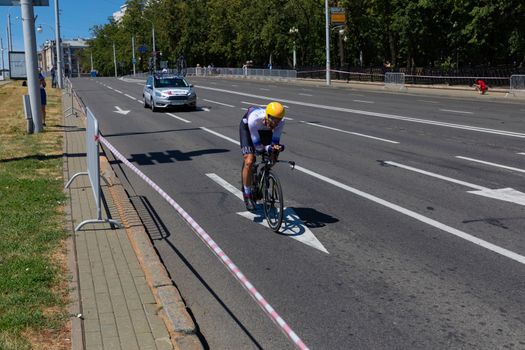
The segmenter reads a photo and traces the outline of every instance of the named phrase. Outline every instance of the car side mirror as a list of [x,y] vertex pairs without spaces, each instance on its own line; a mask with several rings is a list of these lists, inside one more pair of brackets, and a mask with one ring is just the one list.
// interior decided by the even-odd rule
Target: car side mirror
[[152,87],[152,85],[146,85],[147,88],[151,89]]
[[192,84],[190,84],[189,87],[192,88],[195,86]]

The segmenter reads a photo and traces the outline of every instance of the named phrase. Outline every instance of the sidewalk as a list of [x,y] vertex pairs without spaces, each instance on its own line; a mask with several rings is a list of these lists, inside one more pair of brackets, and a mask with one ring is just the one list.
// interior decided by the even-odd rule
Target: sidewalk
[[[68,248],[69,262],[72,279],[70,283],[72,299],[70,310],[72,317],[72,348],[89,350],[100,349],[144,350],[191,349],[201,349],[202,345],[195,333],[196,327],[187,312],[181,298],[155,252],[140,220],[106,158],[101,156],[101,171],[111,186],[107,186],[102,180],[102,216],[114,219],[123,224],[123,229],[111,228],[108,223],[88,224],[75,233],[74,228],[83,220],[96,218],[96,207],[88,176],[77,177],[66,191],[69,201],[66,209],[68,230],[72,233]],[[64,144],[64,177],[66,181],[76,173],[87,171],[86,158],[85,117],[69,117],[64,120],[65,137]],[[64,104],[70,104],[70,98],[65,95]]]

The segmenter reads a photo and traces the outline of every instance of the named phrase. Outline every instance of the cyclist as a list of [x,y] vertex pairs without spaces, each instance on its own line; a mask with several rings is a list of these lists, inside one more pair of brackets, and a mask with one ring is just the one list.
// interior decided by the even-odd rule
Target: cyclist
[[252,106],[248,110],[243,117],[239,126],[241,151],[243,155],[243,159],[242,176],[244,200],[247,210],[251,211],[255,211],[255,202],[252,196],[251,190],[252,182],[252,166],[255,161],[255,154],[261,154],[265,152],[270,155],[276,156],[279,152],[284,151],[284,145],[280,145],[280,137],[285,123],[283,119],[286,111],[280,102],[271,102],[265,108]]

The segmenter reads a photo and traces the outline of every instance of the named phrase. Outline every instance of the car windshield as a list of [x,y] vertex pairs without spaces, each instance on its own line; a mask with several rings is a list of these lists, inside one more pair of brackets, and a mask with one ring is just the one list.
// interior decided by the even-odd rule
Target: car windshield
[[158,88],[163,88],[182,87],[187,87],[189,86],[184,79],[178,78],[155,78],[155,87]]

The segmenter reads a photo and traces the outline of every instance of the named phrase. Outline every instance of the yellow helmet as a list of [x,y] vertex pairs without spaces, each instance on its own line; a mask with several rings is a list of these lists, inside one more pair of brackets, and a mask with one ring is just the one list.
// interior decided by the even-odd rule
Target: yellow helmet
[[270,117],[280,120],[284,117],[285,113],[285,110],[282,104],[278,102],[272,102],[267,105],[266,110],[266,121]]

